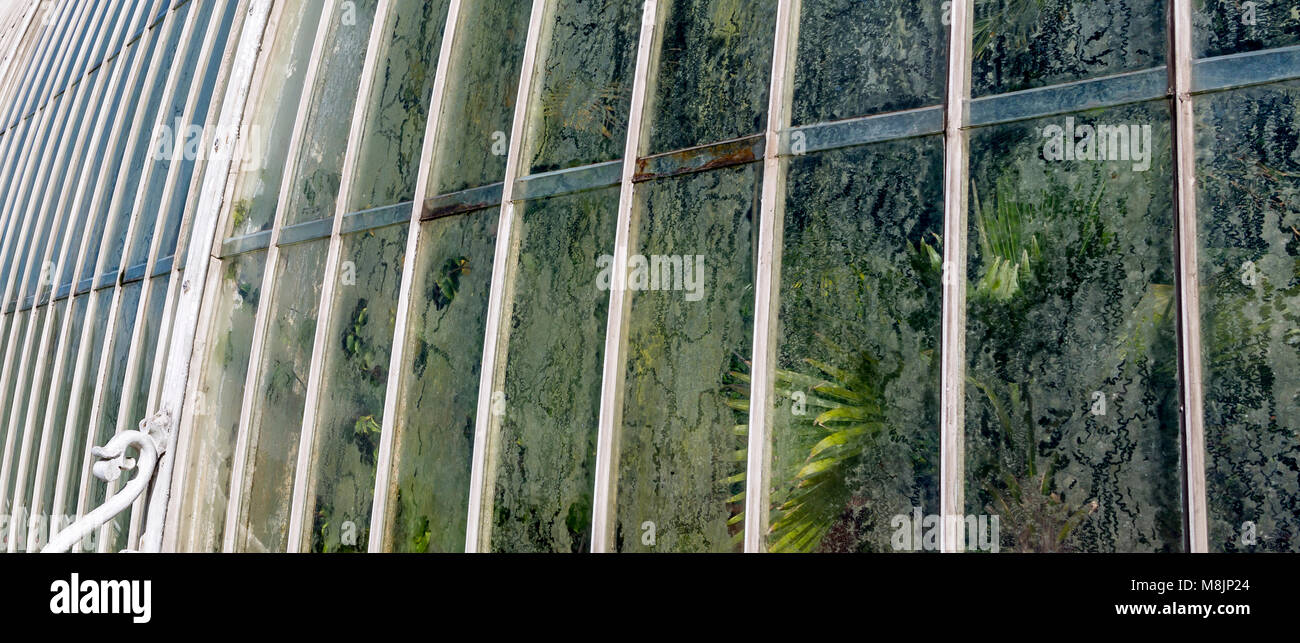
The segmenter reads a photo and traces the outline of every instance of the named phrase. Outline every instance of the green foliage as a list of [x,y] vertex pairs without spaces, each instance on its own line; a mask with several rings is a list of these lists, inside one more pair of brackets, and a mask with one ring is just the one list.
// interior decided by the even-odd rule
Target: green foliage
[[986,397],[1001,427],[1002,451],[1008,454],[1023,453],[1019,466],[1003,464],[1000,459],[987,464],[985,469],[977,472],[981,487],[993,500],[984,509],[991,514],[1000,516],[1000,532],[1011,535],[1015,552],[1056,552],[1068,550],[1068,537],[1077,526],[1099,508],[1095,499],[1076,507],[1062,500],[1059,494],[1052,491],[1053,464],[1040,468],[1032,402],[1026,392],[1033,387],[1024,387],[1016,383],[1002,384],[1008,393],[1005,401],[988,385],[968,375],[967,383]]
[[237,201],[233,204],[231,216],[232,220],[232,229],[237,235],[239,231],[248,220],[250,215],[251,207],[247,199]]
[[441,310],[448,306],[454,299],[459,290],[461,277],[470,273],[470,261],[468,257],[460,256],[453,258],[448,258],[443,264],[440,270],[432,281],[428,298],[434,303],[436,310]]
[[1008,50],[1025,50],[1037,31],[1046,0],[976,0],[974,18],[972,28],[973,33],[972,52],[974,57],[979,58],[988,54],[994,42],[1004,38]]
[[[772,508],[768,536],[769,550],[775,552],[815,552],[850,503],[852,492],[846,481],[853,469],[861,463],[864,455],[887,433],[882,392],[888,382],[898,377],[902,366],[889,373],[881,372],[880,360],[865,351],[847,351],[819,335],[819,339],[842,363],[851,365],[848,369],[812,359],[803,360],[817,376],[778,369],[775,374],[775,395],[788,398],[797,392],[805,392],[809,414],[795,416],[794,429],[797,433],[801,451],[809,454],[793,471],[785,472],[774,482],[771,497]],[[747,414],[749,405],[749,377],[747,373],[734,371],[728,375],[734,395],[725,401],[733,409]],[[743,483],[746,474],[741,473],[726,480],[732,484]],[[742,511],[730,520],[733,525],[743,524],[744,515]],[[735,433],[747,437],[748,427],[740,424]],[[731,499],[736,502],[743,501],[743,493]]]

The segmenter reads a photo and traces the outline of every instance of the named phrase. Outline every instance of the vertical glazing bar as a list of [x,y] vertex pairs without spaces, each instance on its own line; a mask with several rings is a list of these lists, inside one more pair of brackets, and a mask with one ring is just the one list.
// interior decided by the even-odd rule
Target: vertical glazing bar
[[[12,253],[11,264],[0,302],[7,307],[10,301],[15,302],[15,319],[28,277],[27,273],[41,244],[27,237],[38,235],[45,222],[45,212],[34,213],[36,199],[29,198],[29,193],[43,185],[55,153],[51,143],[58,120],[53,116],[64,113],[67,101],[59,101],[39,111],[39,123],[35,130],[42,140],[38,146],[26,148],[22,176],[16,190],[11,190],[7,210],[22,221],[22,229]],[[23,325],[12,324],[7,327],[0,325],[0,338],[7,338],[0,376],[0,403],[13,391],[13,411],[19,411],[17,394],[22,385],[21,376],[28,357],[25,350],[21,359],[16,359],[18,336],[23,333],[30,341],[31,332],[22,333]],[[0,465],[0,508],[7,507],[17,510],[17,495],[8,486],[11,470],[21,467],[30,436],[24,432],[22,443],[17,440],[19,431],[12,415],[3,419],[7,428],[3,446],[3,461]],[[73,47],[57,47],[61,50],[54,64],[58,76],[63,76],[72,60]],[[86,16],[84,9],[67,21],[68,33],[76,31]],[[35,307],[29,313],[28,330],[36,323]],[[42,102],[48,101],[53,83],[47,83]],[[15,542],[16,530],[9,530],[8,542]],[[15,488],[19,483],[21,476],[15,476]],[[29,340],[24,345],[30,349]]]
[[[67,154],[80,123],[75,126],[69,120],[82,103],[89,81],[80,84],[75,92],[47,105],[46,110],[57,112],[50,134],[52,140],[57,134],[58,144],[47,149],[44,163],[35,185],[42,190],[39,197],[33,194],[24,217],[37,219],[37,229],[49,229],[42,244],[33,244],[17,290],[17,300],[20,304],[30,297],[33,313],[38,309],[54,256],[56,235],[51,228],[61,225],[68,227],[76,224],[70,220],[44,222],[51,217],[58,217],[60,210],[51,211],[51,201],[62,186],[62,177],[52,182],[50,173],[68,164]],[[39,399],[41,378],[33,376],[30,381],[15,380],[12,407],[6,424],[13,429],[22,426],[23,441],[18,452],[14,487],[11,491],[10,502],[15,511],[34,509],[20,504],[24,502],[28,469],[38,465],[31,461],[32,442],[37,439],[34,423],[35,410]],[[28,324],[23,338],[21,356],[13,373],[27,373],[34,344],[38,335],[35,320],[39,318],[33,315],[33,323]],[[45,364],[48,329],[52,322],[53,299],[51,296],[37,346],[36,367]],[[97,37],[83,40],[74,69],[96,48],[104,32],[96,27]],[[74,31],[84,31],[87,20],[105,16],[106,11],[93,11],[83,16]],[[17,529],[10,531],[7,547],[10,552],[16,551],[19,540]],[[32,284],[33,271],[41,276],[29,293],[27,284]],[[66,59],[59,75],[63,77],[72,59]],[[26,404],[17,393],[27,388]],[[16,340],[17,328],[10,328],[11,341]],[[35,526],[37,521],[29,521],[29,526]]]
[[[132,336],[127,348],[127,366],[122,376],[122,393],[119,400],[119,410],[128,398],[126,387],[130,381],[131,355],[136,348],[137,333],[144,322],[132,312],[130,317],[123,317],[123,302],[125,287],[120,277],[130,257],[131,243],[141,222],[142,213],[130,203],[137,203],[144,194],[154,164],[146,162],[146,167],[141,170],[135,190],[116,190],[108,211],[110,218],[125,207],[128,212],[122,249],[116,265],[102,265],[96,276],[112,270],[119,276],[114,282],[107,328],[111,329],[105,336],[91,409],[89,427],[98,427],[105,412],[106,396],[111,385],[111,369],[117,342],[116,331],[120,318],[123,323],[132,323]],[[166,74],[159,103],[159,113],[170,104],[180,66],[159,57],[164,50],[157,50],[145,81],[145,87],[152,87],[159,75]],[[126,151],[133,152],[142,144],[147,144],[154,134],[153,128],[146,128],[145,119],[148,109],[141,109],[133,117]],[[191,10],[186,13],[175,51],[179,56],[193,35],[194,25],[200,12]],[[167,16],[156,28],[164,48],[178,14],[169,10]],[[114,525],[111,521],[101,528],[99,543],[100,551],[107,552],[111,542],[109,535]],[[125,181],[130,166],[124,163],[119,172],[118,187],[129,187]],[[107,483],[108,495],[113,494],[124,480]],[[88,493],[93,481],[87,475],[83,488],[83,494]],[[115,421],[115,432],[121,430],[121,415]],[[143,301],[148,281],[141,284]]]
[[515,219],[514,187],[520,172],[523,142],[532,83],[537,72],[538,47],[549,0],[533,0],[515,104],[506,163],[489,298],[475,423],[466,533],[466,553],[477,553],[485,542],[483,524],[486,514],[483,501],[489,494],[487,488],[493,426],[493,417],[491,413],[493,390],[504,363],[498,359],[500,346],[498,341],[506,311],[507,274]]
[[[134,113],[129,122],[119,113],[107,149],[110,155],[123,155],[117,176],[90,177],[95,186],[95,195],[90,207],[91,217],[101,213],[105,216],[105,226],[92,276],[96,280],[105,273],[120,274],[121,265],[108,265],[115,234],[111,233],[114,215],[121,207],[123,192],[118,189],[129,170],[127,153],[139,145],[148,89],[141,89],[136,104],[125,113]],[[107,315],[106,330],[99,363],[92,368],[87,359],[89,351],[82,351],[74,375],[75,386],[81,386],[89,374],[94,373],[94,390],[91,402],[85,445],[82,456],[81,476],[78,488],[77,515],[81,516],[93,508],[88,505],[92,483],[90,450],[95,446],[95,436],[103,403],[112,351],[112,334],[115,329],[119,300],[116,284],[113,289]],[[146,52],[142,47],[126,88],[151,86],[160,68],[160,50]],[[163,42],[174,14],[169,12],[166,18],[142,37],[136,46],[146,47],[146,39],[156,38]],[[93,324],[85,324],[80,346],[90,347]],[[93,291],[86,318],[93,319],[98,309],[98,300]],[[67,417],[75,419],[80,412],[80,400],[75,395]],[[142,71],[144,75],[143,84],[137,85]],[[104,203],[111,191],[112,196],[108,203]]]
[[[337,4],[336,0],[329,0],[322,12],[306,74],[296,119],[284,168],[284,174],[269,243],[259,298],[264,302],[274,301],[276,268],[279,258],[279,239],[285,211],[294,185],[293,176],[301,150],[316,78]],[[240,422],[233,459],[226,522],[223,534],[223,551],[230,552],[235,551],[247,460],[252,436],[250,435],[256,389],[259,377],[258,366],[261,362],[273,307],[269,305],[259,305],[255,315],[248,370],[245,381],[245,392],[241,404]],[[267,71],[264,64],[259,76]],[[267,29],[268,34],[275,35],[273,29]],[[283,10],[283,5],[277,5],[277,10]]]
[[1195,113],[1191,94],[1193,46],[1192,0],[1171,0],[1171,71],[1174,99],[1173,109],[1175,166],[1174,170],[1177,225],[1177,261],[1178,319],[1185,488],[1185,511],[1184,515],[1187,551],[1198,553],[1208,552],[1208,509],[1207,505],[1200,318],[1195,177]]
[[[154,134],[170,126],[169,106],[174,102],[177,92],[185,92],[186,97],[179,123],[189,123],[192,119],[195,97],[202,84],[208,56],[212,55],[213,42],[220,28],[225,7],[225,0],[213,0],[209,4],[196,6],[190,10],[190,18],[177,50],[179,57],[186,56],[193,39],[200,38],[201,53],[190,76],[191,86],[179,87],[179,77],[184,68],[179,59],[173,67],[167,81],[168,87],[152,130]],[[123,377],[123,393],[120,398],[117,416],[116,433],[134,429],[145,417],[132,417],[133,395],[129,388],[134,381],[148,387],[148,380],[139,380],[141,369],[145,367],[142,354],[148,347],[145,341],[146,318],[152,296],[153,270],[169,218],[164,210],[153,215],[153,230],[145,257],[145,271],[135,315],[126,368]],[[139,210],[147,198],[147,191],[160,162],[151,158],[142,174],[134,202],[132,220],[148,226],[148,214]],[[159,204],[170,203],[178,181],[177,174],[183,164],[182,158],[171,158],[165,167],[164,188]],[[134,547],[146,499],[143,495],[138,497],[132,508],[128,546]],[[196,26],[205,10],[212,12],[204,31],[199,32]],[[164,319],[153,320],[161,326],[155,340],[159,348],[164,340],[161,330]],[[129,233],[124,256],[130,256],[129,241],[135,234]],[[178,128],[176,136],[184,135]]]
[[325,358],[328,347],[331,319],[334,313],[335,292],[341,263],[342,245],[341,226],[349,204],[357,166],[360,144],[370,102],[369,97],[380,62],[392,1],[380,0],[372,24],[351,121],[332,222],[313,342],[312,357],[307,380],[290,512],[288,547],[289,552],[302,551],[305,538],[303,520],[311,483],[310,474]]
[[592,540],[591,549],[592,553],[604,553],[610,551],[616,495],[618,447],[617,433],[620,422],[621,398],[626,308],[626,275],[630,242],[634,186],[633,181],[643,133],[646,128],[644,114],[654,52],[658,44],[659,21],[658,0],[645,0],[633,82],[626,143],[621,173],[620,190],[605,342],[594,480]]
[[767,115],[756,274],[752,365],[748,423],[744,539],[744,552],[749,553],[764,552],[768,519],[768,485],[771,447],[769,414],[775,362],[773,339],[778,296],[782,225],[785,193],[784,163],[779,156],[780,132],[789,125],[794,47],[797,31],[800,0],[778,0]]
[[[12,44],[6,50],[4,67],[0,67],[0,105],[7,104],[11,90],[22,76],[20,72],[26,68],[20,61],[23,57],[27,32],[33,28],[33,23],[37,15],[41,13],[41,3],[37,0],[27,0],[30,4],[23,17],[19,21],[20,26],[15,28]],[[0,128],[7,125],[7,121],[0,124]]]
[[[88,367],[90,350],[80,350],[76,356],[68,409],[62,420],[66,424],[64,445],[61,450],[54,497],[50,509],[51,514],[62,516],[67,510],[68,499],[65,494],[70,476],[80,476],[84,469],[85,458],[71,452],[77,428],[76,421],[80,406],[77,392]],[[77,279],[89,258],[89,250],[94,239],[91,233],[102,196],[98,173],[90,170],[96,166],[87,159],[75,188],[66,192],[75,195],[70,211],[86,211],[85,227],[77,253],[74,270],[71,274],[70,299],[77,288]],[[112,77],[107,90],[102,96],[107,100],[120,102],[122,106],[129,104],[131,97],[125,95],[125,88],[133,84],[142,66],[147,62],[142,55],[135,59],[124,50],[116,58]],[[115,110],[106,108],[101,110],[97,118],[89,150],[100,149],[100,143],[107,136],[107,150],[115,149],[122,134],[121,122],[110,123],[109,119]],[[64,316],[59,338],[59,349],[56,353],[56,366],[62,369],[62,360],[68,358],[67,351],[74,330],[71,316]],[[118,29],[128,29],[141,21],[148,3],[142,3],[128,22]],[[82,325],[79,347],[88,347],[87,340],[91,335],[93,323]],[[95,296],[88,293],[87,321],[93,319],[95,307]],[[85,427],[87,441],[93,434],[90,427]],[[57,418],[49,418],[47,422],[61,421]],[[143,41],[133,46],[143,47]],[[75,504],[80,499],[71,499]]]
[[408,230],[388,373],[395,374],[387,379],[373,500],[371,526],[367,551],[372,552],[382,551],[387,525],[388,488],[393,460],[393,447],[398,400],[406,359],[405,350],[409,316],[420,236],[422,205],[428,196],[429,179],[446,92],[451,55],[458,29],[462,0],[451,0],[443,29],[416,184],[416,189]]
[[[9,106],[0,127],[7,127],[22,115],[25,107],[37,91],[36,79],[41,69],[49,66],[49,58],[56,48],[52,44],[55,30],[46,26],[46,20],[42,19],[40,26],[41,36],[33,51],[30,63],[17,68],[11,95],[7,96]],[[4,137],[0,142],[0,158],[4,158],[0,170],[0,203],[4,202],[18,186],[15,164],[21,162],[20,152],[25,148],[28,137],[35,133],[36,117],[19,119],[12,128],[7,130]],[[4,277],[3,266],[14,251],[15,239],[15,229],[19,220],[14,207],[4,207],[0,212],[0,278]],[[0,314],[5,311],[8,302],[0,298]],[[4,329],[8,318],[0,315],[0,330]]]
[[[64,322],[55,330],[53,317],[47,317],[40,344],[54,349],[55,355],[51,371],[55,375],[44,398],[46,406],[41,432],[42,439],[35,477],[38,483],[46,478],[48,467],[55,466],[60,474],[67,470],[64,460],[69,457],[69,449],[74,431],[64,429],[58,454],[49,450],[55,446],[44,443],[54,432],[56,409],[61,390],[61,378],[57,375],[62,372],[67,355],[67,348],[64,344],[69,338],[70,319]],[[70,160],[81,159],[80,171],[72,171],[76,166],[70,167],[63,185],[57,186],[59,198],[54,212],[81,212],[81,221],[69,221],[68,225],[88,225],[94,220],[88,213],[66,207],[75,191],[63,188],[78,184],[94,164],[86,156],[86,146],[92,138],[98,141],[98,136],[89,136],[89,131],[82,131],[71,154]],[[85,98],[86,104],[93,107],[86,116],[100,122],[109,110],[104,93],[106,88],[115,86],[120,74],[120,63],[103,66],[95,75],[94,87]],[[85,231],[78,238],[69,231],[64,238],[58,261],[53,270],[50,284],[51,304],[63,273],[69,261],[74,262],[80,271],[80,254],[84,249]],[[53,520],[59,514],[44,506],[44,496],[36,489],[33,498],[32,514],[49,516],[49,528],[51,535],[63,526]],[[108,41],[111,45],[123,42],[127,26],[131,23],[130,14],[122,12],[115,18],[116,22]],[[73,293],[70,288],[66,318],[72,314]],[[48,353],[44,352],[37,359],[38,364],[50,359]],[[84,240],[75,248],[71,246],[74,237]],[[41,403],[34,391],[31,399],[34,405]],[[57,339],[51,345],[49,335],[58,332]],[[78,90],[79,102],[85,86]],[[29,424],[29,431],[37,429]],[[34,544],[33,539],[29,537],[28,542]]]
[[216,136],[208,148],[218,161],[205,165],[187,252],[186,271],[180,289],[168,351],[168,361],[160,395],[160,411],[170,415],[172,428],[167,437],[167,447],[159,462],[140,547],[144,552],[159,552],[162,548],[164,524],[170,500],[182,407],[188,387],[190,373],[202,355],[193,350],[198,334],[200,313],[205,293],[216,291],[195,287],[207,281],[209,268],[218,262],[210,260],[226,190],[233,188],[234,178],[231,170],[240,159],[235,144],[241,133],[239,126],[244,120],[248,95],[252,86],[258,54],[268,33],[274,38],[274,29],[267,27],[272,8],[271,0],[254,0],[247,8],[233,57],[226,64],[230,66],[227,87],[216,123]]
[[970,90],[970,60],[972,0],[963,0],[952,3],[947,92],[945,111],[944,225],[942,287],[940,450],[940,500],[942,520],[940,547],[943,552],[961,552],[964,548],[964,438],[964,409],[966,265],[965,235],[967,206],[968,140],[965,127]]
[[[236,170],[246,161],[239,143],[251,88],[257,86],[264,71],[257,66],[259,51],[272,45],[264,39],[274,37],[277,11],[270,2],[245,3],[239,0],[224,51],[214,53],[223,57],[211,95],[223,97],[220,106],[208,110],[203,146],[210,153],[194,165],[189,193],[197,196],[189,200],[183,214],[168,287],[169,299],[163,314],[167,321],[167,350],[156,355],[149,406],[172,416],[167,450],[159,459],[157,480],[151,492],[140,547],[144,552],[175,551],[179,520],[168,522],[164,518],[177,515],[183,495],[195,411],[202,408],[198,396],[202,378],[190,378],[190,373],[201,366],[208,350],[209,326],[201,316],[219,297],[220,269],[218,227],[222,224],[223,204],[228,203],[239,176]],[[196,292],[193,286],[201,279],[204,286]]]

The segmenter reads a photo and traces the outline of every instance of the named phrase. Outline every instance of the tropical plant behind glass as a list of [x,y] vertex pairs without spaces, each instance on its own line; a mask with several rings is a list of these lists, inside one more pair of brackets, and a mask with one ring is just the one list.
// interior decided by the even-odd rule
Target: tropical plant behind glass
[[[774,371],[774,398],[787,399],[798,391],[812,391],[805,401],[818,414],[793,420],[798,444],[807,457],[793,472],[775,472],[772,488],[768,550],[775,552],[817,552],[855,498],[846,481],[856,466],[882,446],[889,427],[889,402],[881,393],[899,371],[883,372],[877,355],[842,348],[819,336],[837,364],[804,358],[805,372],[782,369]],[[1029,312],[1050,300],[1045,282],[1069,283],[1077,280],[1062,266],[1116,254],[1116,236],[1101,217],[1102,185],[1056,186],[1032,195],[1020,194],[1011,174],[997,180],[994,202],[987,208],[973,187],[974,221],[981,261],[981,271],[967,289],[974,304],[999,307],[1008,328],[1028,324]],[[982,463],[975,472],[982,492],[990,499],[984,509],[998,517],[1015,551],[1058,551],[1070,549],[1070,535],[1099,509],[1096,499],[1068,503],[1054,487],[1055,462],[1040,463],[1041,442],[1036,433],[1032,396],[1033,376],[1023,372],[1010,381],[990,380],[991,375],[968,375],[968,392],[986,398],[1000,428],[1000,454]],[[1147,357],[1158,330],[1168,322],[1173,298],[1172,284],[1154,284],[1131,312],[1108,362],[1115,368]],[[942,239],[936,236],[932,245],[925,239],[908,248],[913,268],[932,288],[942,276]],[[725,399],[742,417],[748,413],[750,375],[747,362],[727,376]],[[725,480],[738,492],[729,502],[743,503],[744,472]],[[1077,413],[1056,420],[1056,427],[1083,419]],[[734,432],[744,440],[748,436],[748,425],[739,424]],[[732,515],[731,524],[743,525],[744,511]]]

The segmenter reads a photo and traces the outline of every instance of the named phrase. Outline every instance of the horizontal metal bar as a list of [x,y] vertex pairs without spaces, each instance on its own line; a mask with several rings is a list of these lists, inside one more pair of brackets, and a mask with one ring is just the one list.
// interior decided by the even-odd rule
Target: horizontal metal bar
[[409,223],[414,201],[407,201],[401,203],[345,214],[340,227],[340,234],[346,234],[384,227],[395,224],[404,223]]
[[1192,93],[1202,93],[1295,79],[1300,78],[1300,45],[1282,48],[1242,53],[1197,60],[1193,63],[1191,87]]
[[1168,97],[1168,72],[1165,66],[1150,69],[979,98],[969,102],[967,127],[975,127],[1024,120],[1092,109],[1117,106]]
[[633,183],[755,162],[762,160],[764,152],[765,137],[761,134],[639,158],[636,163],[636,170],[632,179]]
[[500,182],[452,193],[435,196],[428,199],[424,202],[421,214],[421,220],[429,220],[473,211],[500,205],[504,184]]
[[265,249],[269,246],[271,237],[271,230],[263,230],[263,231],[246,235],[228,238],[223,241],[220,252],[220,258],[224,259],[236,255]]
[[942,105],[922,108],[791,128],[781,132],[779,154],[786,156],[834,149],[891,140],[943,133],[944,115]]
[[151,277],[155,277],[164,275],[170,272],[172,269],[175,258],[175,255],[169,255],[169,256],[157,259],[151,273]]
[[333,218],[325,218],[283,227],[281,230],[277,245],[282,247],[288,245],[329,237],[333,226]]
[[620,180],[622,160],[606,162],[536,174],[519,178],[515,184],[515,200],[523,200],[543,198],[619,185]]
[[99,275],[99,276],[96,280],[94,287],[96,289],[101,289],[111,287],[116,283],[118,275],[116,272],[107,272]]
[[123,272],[122,279],[122,283],[129,283],[142,280],[144,278],[147,271],[147,264],[141,263],[126,268]]

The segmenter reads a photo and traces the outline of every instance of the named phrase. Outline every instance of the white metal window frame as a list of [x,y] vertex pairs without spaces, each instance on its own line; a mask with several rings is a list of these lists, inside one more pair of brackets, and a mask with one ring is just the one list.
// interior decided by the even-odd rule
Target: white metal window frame
[[[766,127],[762,134],[762,185],[753,331],[754,404],[751,405],[747,456],[745,552],[766,550],[773,336],[779,293],[785,142],[791,131],[821,131],[844,137],[835,147],[915,135],[915,129],[894,130],[901,121],[915,123],[934,112],[932,108],[793,128],[788,119],[800,0],[777,0]],[[925,132],[944,136],[944,263],[940,391],[940,513],[945,517],[940,546],[945,551],[961,551],[960,515],[964,513],[965,229],[969,129],[988,124],[972,117],[970,43],[973,0],[953,2],[949,36],[947,93],[940,108],[943,125]],[[204,361],[207,339],[200,313],[214,295],[222,240],[215,238],[217,215],[228,212],[234,174],[232,163],[208,163],[192,179],[202,187],[183,223],[197,232],[184,265],[174,260],[165,297],[169,313],[149,372],[150,408],[160,407],[179,427],[160,463],[162,494],[148,504],[149,523],[143,525],[144,500],[137,501],[131,537],[143,532],[145,549],[162,547],[164,524],[169,547],[175,547],[174,521],[163,521],[168,505],[167,487],[183,486],[185,467],[172,465],[186,450],[185,429],[193,425],[184,401],[196,391],[190,376]],[[1184,498],[1187,549],[1208,551],[1194,173],[1192,9],[1190,0],[1169,0],[1168,96],[1174,133]],[[644,0],[624,155],[620,160],[619,198],[597,438],[592,551],[611,550],[617,469],[627,298],[625,272],[635,190],[634,175],[646,126],[646,94],[656,69],[666,0]],[[501,197],[472,458],[466,551],[488,550],[494,440],[499,429],[489,411],[494,391],[500,389],[505,351],[502,324],[509,314],[515,213],[523,196],[515,190],[524,177],[523,148],[545,21],[553,16],[553,0],[533,0],[521,69]],[[372,26],[329,236],[328,251],[291,503],[290,550],[306,548],[304,511],[309,495],[325,351],[344,227],[368,101],[393,3],[381,0]],[[432,195],[427,194],[452,56],[459,35],[462,0],[450,0],[423,143],[409,225],[387,381],[369,548],[377,552],[383,540],[415,262],[420,248],[421,206]],[[53,43],[67,40],[72,3],[60,4],[55,26],[33,39],[37,10],[34,6],[21,17],[23,38],[14,40],[0,66],[0,94],[12,98],[5,122],[14,126],[0,135],[0,180],[11,202],[30,188],[38,159],[20,154],[21,142],[53,135],[47,119],[55,118],[56,108],[22,119],[32,105],[46,103],[54,84],[35,78],[67,49]],[[249,89],[260,85],[266,66],[255,62],[262,39],[272,38],[283,3],[244,2],[238,50],[221,73],[231,79],[220,112],[221,133],[214,145],[231,147],[251,114],[245,113]],[[90,449],[99,420],[123,286],[120,277],[105,286],[113,289],[100,363],[88,365],[85,348],[76,356],[76,387],[93,374],[92,419],[79,469],[66,451],[71,431],[64,433],[54,513],[73,499],[60,497],[66,477],[89,471]],[[234,551],[245,464],[255,436],[249,435],[258,364],[264,350],[271,305],[259,306],[253,338],[231,483],[224,549]],[[41,292],[34,293],[33,308],[23,309],[17,260],[6,282],[3,303],[14,308],[0,322],[0,337],[8,337],[4,364],[27,365],[35,338],[30,323],[20,345],[17,321],[22,313],[34,316]],[[59,375],[72,329],[73,297],[89,297],[85,319],[90,321],[98,304],[99,277],[114,270],[120,275],[130,253],[126,247],[117,266],[108,266],[101,247],[91,290],[78,294],[76,279],[87,256],[87,237],[75,256],[77,267],[56,340],[54,375]],[[317,32],[284,172],[291,179],[301,147],[323,45],[338,0],[328,0]],[[128,73],[117,58],[111,74],[100,71],[92,88],[78,87],[96,97],[122,83],[132,88],[141,73],[149,80],[159,74],[160,63],[135,59]],[[76,189],[61,195],[55,213],[70,199],[74,210],[85,201],[93,212],[103,205],[109,178],[80,176]],[[4,231],[3,254],[22,248],[29,228],[41,226],[41,218],[10,216],[8,207],[0,231]],[[282,226],[277,215],[266,246],[262,301],[272,302]],[[139,145],[145,123],[105,122],[110,149]],[[155,230],[136,317],[145,311],[161,230]],[[138,342],[141,324],[136,324],[128,360],[127,383],[145,367]],[[6,444],[1,483],[15,465],[21,472],[28,448],[16,445],[23,455],[15,461],[15,445]],[[90,484],[98,484],[85,474],[76,500],[78,514],[85,514]],[[67,141],[42,156],[40,168],[68,153]],[[53,330],[48,318],[39,335],[37,363]],[[129,430],[126,395],[120,403],[117,431]],[[11,64],[29,50],[41,63],[27,67]],[[193,38],[211,38],[211,26],[202,34],[185,28],[181,48]],[[277,212],[283,211],[292,181],[283,180]],[[43,472],[49,445],[41,445],[35,466]],[[74,394],[64,421],[75,419],[78,396]],[[134,208],[127,227],[130,240],[140,213]],[[0,378],[16,378],[23,371],[8,365]],[[108,206],[111,216],[125,195],[116,192]],[[82,344],[86,348],[93,323],[80,328]],[[41,435],[47,435],[55,419],[48,410]],[[72,261],[71,248],[59,249],[59,262]],[[1047,114],[1030,109],[1015,120]],[[165,24],[143,37],[160,37]],[[29,420],[24,441],[35,439]],[[1111,82],[1113,77],[1086,80],[1087,83]],[[181,265],[195,269],[182,278]],[[1071,110],[1058,104],[1051,113]]]

